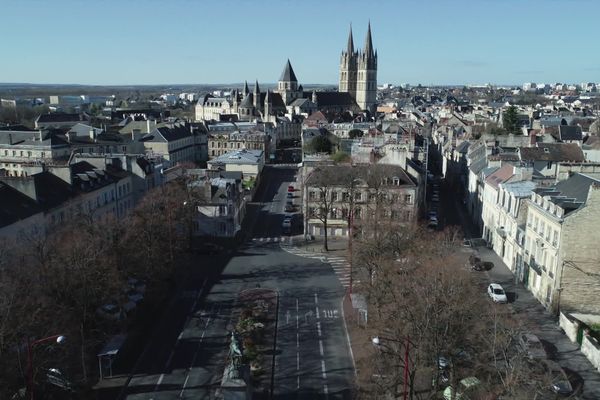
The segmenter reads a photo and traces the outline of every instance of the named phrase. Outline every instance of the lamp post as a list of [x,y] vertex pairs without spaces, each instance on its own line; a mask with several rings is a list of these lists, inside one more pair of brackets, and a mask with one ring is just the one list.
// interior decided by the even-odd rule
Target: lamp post
[[[405,350],[404,354],[403,383],[403,399],[407,400],[408,392],[409,365],[410,362],[409,357],[410,346],[412,343],[408,334],[405,338],[404,343]],[[371,339],[372,343],[377,347],[385,345],[382,342],[388,341],[402,344],[402,341],[397,340],[389,338],[383,338],[376,336]]]
[[59,344],[63,343],[66,339],[66,337],[62,335],[54,335],[51,336],[33,341],[33,343],[28,337],[27,344],[27,356],[28,362],[27,375],[27,391],[29,395],[29,400],[34,400],[34,373],[33,354],[33,350],[34,346],[47,342],[54,341]]
[[349,254],[350,276],[349,289],[349,293],[352,294],[353,288],[353,231],[353,226],[354,212],[353,208],[350,208],[348,218],[349,227],[348,228],[349,239],[348,246]]

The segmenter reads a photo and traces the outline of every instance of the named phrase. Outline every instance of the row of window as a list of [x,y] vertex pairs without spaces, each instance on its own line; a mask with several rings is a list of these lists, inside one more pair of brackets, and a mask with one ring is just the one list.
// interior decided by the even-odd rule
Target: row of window
[[539,233],[540,237],[545,238],[547,242],[552,242],[552,246],[557,246],[558,242],[558,230],[553,229],[550,224],[546,224],[542,218],[538,218],[538,216],[534,216],[529,212],[527,219],[527,226],[531,227],[534,232]]
[[[386,209],[381,211],[381,216],[387,219],[406,221],[411,220],[411,212],[407,210],[390,210]],[[327,217],[331,219],[348,219],[350,216],[349,210],[344,208],[340,209],[333,208],[329,211],[329,215]],[[308,207],[309,215],[314,218],[323,215],[325,209],[316,207]],[[359,207],[354,209],[352,216],[353,220],[359,220],[363,218],[363,209]],[[377,214],[376,210],[369,210],[368,214],[370,218],[375,218]]]
[[[71,207],[67,210],[62,210],[51,215],[51,224],[55,224],[62,223],[70,219],[80,216],[84,214],[84,205],[81,202],[74,207]],[[124,215],[127,211],[133,207],[133,200],[129,199],[120,203],[118,207],[118,212],[116,216],[120,217]],[[97,207],[94,209],[92,200],[88,201],[85,213],[92,215],[95,209],[100,207],[100,196],[96,200]],[[113,216],[117,210],[113,205],[112,210]],[[103,217],[107,218],[110,213],[105,213]],[[95,215],[95,219],[99,219],[101,215]]]
[[[379,195],[381,200],[390,200],[394,203],[398,203],[402,199],[404,204],[412,204],[413,199],[411,194],[385,193],[366,193],[359,191],[354,192],[354,201],[360,202],[368,199],[369,202],[375,202]],[[345,202],[349,202],[350,198],[350,193],[347,192],[331,191],[330,198],[332,202],[340,201]],[[313,201],[320,200],[322,201],[325,197],[325,192],[321,191],[309,191],[309,200]]]

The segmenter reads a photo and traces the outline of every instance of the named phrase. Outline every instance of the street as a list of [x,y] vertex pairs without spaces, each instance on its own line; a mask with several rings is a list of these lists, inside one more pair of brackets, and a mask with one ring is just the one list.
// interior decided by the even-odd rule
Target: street
[[[506,306],[511,308],[514,314],[520,322],[522,329],[535,334],[543,341],[547,350],[550,354],[562,367],[574,372],[583,379],[583,387],[578,398],[588,400],[595,400],[600,399],[600,374],[578,348],[578,346],[570,341],[558,324],[557,318],[549,313],[522,284],[515,283],[514,275],[494,251],[484,246],[474,247],[483,261],[493,261],[494,267],[490,271],[474,273],[481,274],[481,283],[482,295],[485,295],[485,287],[492,282],[501,284],[508,296],[510,302]],[[447,185],[442,185],[442,213],[446,227],[455,225],[462,228],[466,238],[473,238],[478,237],[477,230],[469,218],[463,206],[461,197]]]
[[[230,331],[235,322],[231,316],[238,293],[245,289],[257,287],[276,289],[279,294],[277,341],[273,390],[275,398],[316,399],[320,398],[349,399],[354,373],[341,307],[344,289],[331,266],[319,259],[301,257],[282,250],[281,242],[290,243],[290,238],[282,233],[283,210],[288,199],[287,189],[298,170],[290,167],[266,167],[261,178],[262,182],[253,203],[248,204],[243,244],[229,253],[199,259],[197,270],[191,272],[188,280],[176,297],[169,311],[159,325],[137,364],[132,378],[120,398],[135,399],[214,398],[221,379],[227,353]],[[292,229],[297,234],[301,228],[301,216],[296,214]],[[295,191],[294,203],[300,205],[300,191]],[[203,273],[209,267],[213,273]]]

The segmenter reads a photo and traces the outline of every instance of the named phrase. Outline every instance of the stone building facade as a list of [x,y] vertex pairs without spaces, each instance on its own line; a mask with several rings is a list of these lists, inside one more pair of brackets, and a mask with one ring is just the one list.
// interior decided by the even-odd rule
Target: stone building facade
[[370,22],[369,24],[363,51],[354,49],[352,29],[350,29],[346,51],[342,52],[340,63],[340,70],[339,91],[350,93],[357,103],[361,110],[375,111],[376,107],[377,77],[377,51],[373,49]]

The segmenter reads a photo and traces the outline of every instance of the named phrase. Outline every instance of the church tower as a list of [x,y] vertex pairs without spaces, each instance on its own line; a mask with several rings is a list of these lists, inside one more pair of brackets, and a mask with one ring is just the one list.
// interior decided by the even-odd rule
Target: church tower
[[288,105],[297,98],[302,97],[302,93],[300,93],[298,86],[298,81],[291,65],[289,58],[280,77],[278,83],[278,89],[277,91],[281,96],[285,105]]
[[346,51],[342,51],[340,62],[340,69],[339,92],[349,92],[353,98],[356,98],[356,87],[357,63],[358,53],[354,49],[352,26],[350,26],[350,29]]
[[376,104],[377,78],[377,52],[373,48],[370,23],[369,24],[363,51],[355,51],[353,42],[352,29],[350,29],[346,51],[342,52],[340,63],[340,75],[339,92],[346,92],[350,93],[357,103],[361,110],[368,110],[374,113]]
[[377,52],[373,50],[370,22],[369,23],[364,49],[358,56],[358,60],[356,99],[358,105],[363,110],[375,111],[377,84]]

